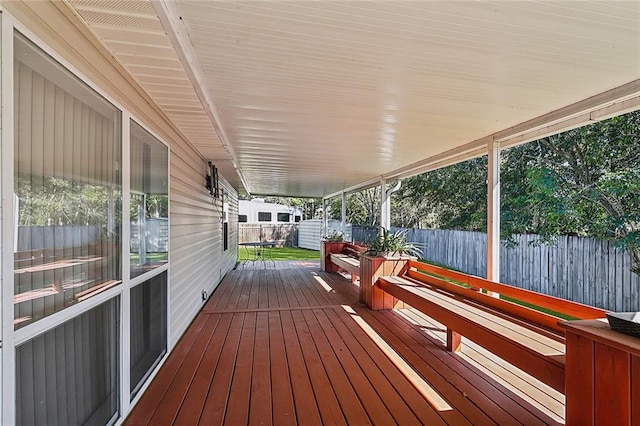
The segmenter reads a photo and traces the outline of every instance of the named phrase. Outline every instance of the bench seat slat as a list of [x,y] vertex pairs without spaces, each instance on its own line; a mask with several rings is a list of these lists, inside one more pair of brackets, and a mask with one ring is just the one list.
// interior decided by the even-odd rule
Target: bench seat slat
[[497,283],[481,278],[460,272],[416,261],[412,261],[410,265],[420,271],[461,282],[476,288],[480,288],[514,298],[518,300],[563,313],[581,319],[596,319],[605,317],[605,310],[570,301],[501,283]]
[[382,277],[378,282],[379,287],[386,292],[428,315],[432,316],[446,326],[488,349],[492,352],[559,391],[564,393],[564,344],[539,334],[505,318],[498,316],[469,305],[462,301],[440,293],[399,277]]
[[330,255],[332,261],[335,260],[342,263],[345,263],[356,268],[359,268],[360,264],[359,260],[356,259],[347,255],[341,254],[335,254],[335,253]]
[[565,345],[558,341],[544,336],[523,326],[503,317],[498,316],[445,294],[440,293],[400,277],[382,277],[387,281],[404,288],[432,303],[437,304],[482,326],[518,342],[542,354],[550,356],[564,354]]
[[351,274],[351,281],[355,283],[360,272],[360,262],[359,260],[344,254],[335,253],[331,253],[329,256],[330,261],[337,266],[343,269]]

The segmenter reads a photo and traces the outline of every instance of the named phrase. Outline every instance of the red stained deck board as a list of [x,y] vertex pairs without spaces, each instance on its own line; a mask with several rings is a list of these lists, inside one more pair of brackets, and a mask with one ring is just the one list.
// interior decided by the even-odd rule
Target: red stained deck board
[[217,367],[215,371],[203,409],[200,418],[200,424],[221,424],[224,420],[229,400],[229,396],[236,359],[238,352],[240,339],[245,315],[241,313],[224,315],[231,315],[231,323],[227,339],[224,344]]
[[[344,368],[334,351],[328,339],[323,332],[319,323],[314,319],[310,325],[310,330],[313,335],[314,341],[330,381],[334,389],[340,390],[335,394],[343,410],[344,417],[349,424],[367,424],[369,418],[357,393],[349,379],[345,373]],[[304,313],[306,316],[309,312]]]
[[[414,326],[409,324],[398,315],[392,312],[384,312],[379,320],[377,313],[366,313],[375,317],[381,327],[391,329],[389,336],[397,335],[399,348],[406,347],[410,348],[419,357],[413,362],[417,366],[421,365],[420,359],[430,367],[424,371],[432,371],[440,375],[456,389],[464,394],[464,398],[472,402],[488,416],[499,424],[507,424],[515,422],[520,422],[526,424],[556,424],[556,422],[514,393],[506,391],[503,386],[470,365],[456,355],[444,351],[440,343],[427,337]],[[461,409],[463,413],[469,417],[475,410]],[[474,424],[481,420],[470,418]],[[437,389],[446,389],[443,385]],[[430,340],[434,345],[427,344]],[[461,407],[465,405],[456,405]]]
[[[412,410],[413,415],[404,414],[406,420],[401,423],[406,424],[412,421],[413,416],[417,416],[420,422],[432,425],[446,424],[439,414],[412,385],[408,379],[395,367],[393,363],[366,334],[359,326],[355,325],[352,318],[341,308],[336,308],[333,315],[326,311],[316,311],[315,314],[320,318],[324,329],[330,329],[330,323],[342,340],[348,344],[350,350],[368,372],[369,380],[374,383],[378,392],[383,391],[378,384],[388,380],[387,395],[382,396],[385,403],[390,403],[395,393],[405,405],[407,409]],[[458,413],[456,424],[462,425],[467,423],[464,417]],[[396,420],[400,419],[400,413],[393,415]]]
[[287,359],[281,320],[279,312],[275,311],[268,312],[269,336],[269,346],[271,382],[272,388],[272,402],[273,422],[277,425],[292,425],[296,424],[296,413],[291,382],[290,370]]
[[153,416],[149,423],[156,423],[165,422],[169,419],[173,420],[176,416],[183,402],[187,390],[191,384],[195,374],[197,366],[200,364],[206,348],[212,336],[220,316],[215,316],[215,318],[208,318],[198,337],[193,343],[186,356],[182,365],[178,369],[170,386],[171,389],[176,389],[179,391],[166,392]]
[[245,314],[238,351],[233,368],[233,375],[225,419],[230,424],[248,424],[250,400],[251,394],[251,381],[253,370],[253,360],[255,344],[255,331],[257,314],[252,312]]
[[262,424],[267,425],[272,424],[272,390],[270,368],[270,342],[268,312],[258,312],[256,315],[256,322],[253,363],[250,395],[249,418],[249,424]]
[[134,425],[147,425],[165,394],[170,391],[172,381],[177,373],[184,360],[189,353],[191,347],[199,335],[208,319],[207,315],[199,315],[195,319],[181,339],[180,343],[160,370],[132,413],[127,417],[127,424]]
[[294,326],[299,339],[300,344],[314,392],[316,401],[323,423],[333,425],[346,424],[346,422],[339,404],[335,393],[340,390],[334,388],[331,384],[323,365],[322,359],[316,348],[308,328],[301,311],[291,311],[292,323]]
[[304,416],[305,422],[316,425],[322,424],[319,410],[315,398],[313,387],[308,369],[301,347],[299,339],[294,326],[290,311],[284,311],[280,313],[280,321],[282,325],[288,365],[291,379],[291,383],[295,404],[295,409],[298,417]]
[[[358,287],[339,274],[327,274],[307,263],[282,263],[260,262],[245,269],[230,271],[171,354],[124,424],[271,424],[275,425],[312,424],[465,424],[551,424],[555,423],[522,398],[499,385],[463,360],[442,352],[440,343],[422,333],[405,319],[388,311],[372,313],[357,305]],[[432,407],[344,309],[341,305],[350,306],[452,406],[452,410],[439,412]]]
[[183,402],[176,418],[176,424],[194,424],[198,422],[204,406],[212,381],[214,373],[218,365],[224,344],[229,332],[233,333],[237,333],[237,327],[230,330],[232,315],[227,314],[223,314],[219,321],[212,337],[208,344],[201,362],[196,371],[194,379],[188,389]]

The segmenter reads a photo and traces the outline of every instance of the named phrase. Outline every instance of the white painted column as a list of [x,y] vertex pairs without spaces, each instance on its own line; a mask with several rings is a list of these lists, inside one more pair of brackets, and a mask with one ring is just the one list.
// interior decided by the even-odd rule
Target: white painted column
[[[122,162],[120,166],[122,182],[122,188],[121,235],[122,239],[121,243],[122,263],[122,275],[123,289],[121,297],[121,320],[120,329],[122,345],[120,355],[122,368],[120,377],[121,387],[120,404],[124,413],[129,413],[131,402],[130,398],[131,366],[130,348],[131,342],[131,307],[130,262],[128,256],[130,251],[131,225],[130,209],[131,197],[131,160],[130,156],[131,128],[131,117],[128,112],[123,111],[122,116],[121,134],[122,140]],[[145,238],[144,233],[139,232],[140,241]],[[144,215],[146,210],[142,209],[137,213]],[[166,334],[170,334],[168,327]]]
[[345,192],[342,192],[341,197],[341,231],[344,237],[346,234],[346,196]]
[[500,279],[500,150],[499,143],[495,142],[490,142],[488,148],[488,178],[487,221],[487,279],[498,283]]
[[322,220],[321,237],[324,236],[328,236],[328,227],[327,206],[327,200],[323,198],[322,203]]
[[16,424],[15,409],[16,404],[15,387],[15,374],[14,311],[13,295],[14,291],[14,238],[16,230],[17,217],[14,213],[14,190],[13,186],[14,162],[14,113],[13,104],[14,100],[13,65],[13,23],[7,13],[1,13],[0,18],[1,22],[0,35],[0,67],[1,71],[0,80],[0,184],[0,195],[2,220],[0,220],[0,249],[2,253],[0,272],[0,301],[1,329],[0,338],[2,342],[0,349],[1,370],[0,377],[1,405],[0,424]]
[[387,196],[386,186],[386,182],[385,178],[380,180],[381,192],[381,203],[380,216],[381,220],[380,223],[381,227],[385,228],[385,229],[389,230],[390,226],[390,221],[389,212],[390,210],[388,206],[389,204],[389,200]]

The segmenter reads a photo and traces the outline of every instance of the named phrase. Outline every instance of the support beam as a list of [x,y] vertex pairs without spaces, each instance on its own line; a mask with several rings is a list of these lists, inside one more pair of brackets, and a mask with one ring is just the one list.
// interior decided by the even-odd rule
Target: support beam
[[387,196],[386,183],[386,179],[380,179],[381,193],[380,224],[380,226],[388,230],[390,227],[390,220],[388,212],[389,212],[388,206],[389,204],[389,200]]
[[328,225],[327,204],[327,200],[323,198],[322,203],[322,219],[321,236],[328,236]]
[[175,0],[156,0],[151,2],[176,54],[179,58],[197,96],[218,137],[246,191],[250,194],[251,190],[238,163],[236,152],[231,144],[223,125],[219,110],[214,100],[215,95],[209,85],[188,34],[187,28],[184,23]]
[[488,144],[488,177],[487,181],[488,185],[487,214],[487,279],[495,282],[499,282],[500,276],[500,186],[500,147],[498,142],[492,142]]
[[346,224],[347,226],[346,219],[346,193],[343,191],[341,195],[341,231],[344,237],[346,234]]
[[[532,141],[549,135],[561,133],[568,130],[635,110],[640,107],[640,78],[633,81],[583,100],[511,127],[472,141],[442,153],[418,161],[343,189],[347,194],[375,186],[380,179],[390,180],[409,177],[484,155],[486,151],[487,143],[491,144],[495,140],[500,141],[502,148],[514,146]],[[325,196],[330,198],[339,195],[342,190]]]

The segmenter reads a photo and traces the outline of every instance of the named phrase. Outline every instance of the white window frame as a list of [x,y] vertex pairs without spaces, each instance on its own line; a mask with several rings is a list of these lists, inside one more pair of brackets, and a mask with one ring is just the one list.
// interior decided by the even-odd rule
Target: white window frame
[[[1,117],[0,148],[2,155],[0,166],[1,177],[0,188],[3,200],[13,199],[14,174],[14,92],[13,88],[14,72],[14,34],[18,32],[57,62],[65,69],[119,110],[121,119],[121,171],[122,185],[121,238],[121,262],[122,284],[77,304],[73,305],[17,330],[14,329],[13,289],[14,285],[13,258],[6,253],[13,253],[14,225],[14,208],[7,209],[5,205],[1,206],[2,217],[0,228],[0,240],[3,260],[0,266],[0,316],[2,322],[0,356],[1,363],[0,388],[1,395],[0,424],[15,424],[15,364],[15,350],[18,345],[36,337],[85,312],[113,298],[120,297],[120,340],[119,344],[120,370],[120,403],[116,423],[122,423],[124,416],[138,401],[168,357],[169,350],[172,346],[170,328],[170,302],[171,298],[170,271],[170,250],[171,230],[169,222],[168,263],[132,279],[130,277],[129,240],[130,174],[130,121],[134,121],[167,147],[168,198],[168,210],[170,218],[171,182],[171,149],[167,142],[86,76],[0,6],[0,48],[0,94]],[[148,377],[134,400],[130,400],[130,354],[129,350],[130,332],[130,289],[162,272],[167,272],[167,328],[167,352]]]

